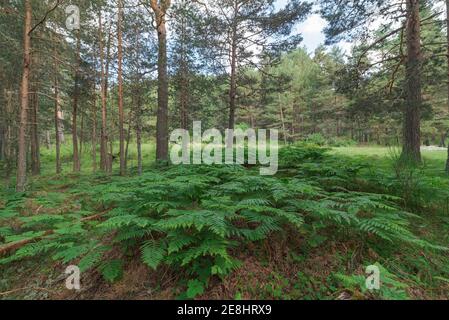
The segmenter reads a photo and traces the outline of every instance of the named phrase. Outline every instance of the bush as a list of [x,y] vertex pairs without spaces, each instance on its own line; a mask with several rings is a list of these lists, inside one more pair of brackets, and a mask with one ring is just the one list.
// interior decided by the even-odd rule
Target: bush
[[314,144],[318,146],[325,146],[327,143],[327,141],[325,137],[320,133],[314,133],[316,134],[311,134],[306,137],[305,141],[311,144]]
[[324,147],[322,146],[337,147],[346,147],[355,146],[359,143],[349,138],[343,137],[332,137],[328,138],[321,134],[321,133],[317,133],[315,134],[311,134],[306,137],[305,142],[319,146]]
[[351,139],[343,137],[334,137],[329,139],[328,145],[332,147],[347,147],[356,146],[358,143],[355,141]]
[[313,144],[300,142],[293,145],[284,147],[279,150],[279,159],[281,168],[294,168],[299,166],[307,162],[314,162],[321,161],[326,155],[326,153],[330,150]]

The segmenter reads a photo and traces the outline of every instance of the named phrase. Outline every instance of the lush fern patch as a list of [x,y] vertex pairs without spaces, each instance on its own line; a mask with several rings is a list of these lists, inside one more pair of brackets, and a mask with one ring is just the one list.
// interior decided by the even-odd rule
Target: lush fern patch
[[[305,239],[303,250],[319,247],[324,249],[334,243],[351,242],[363,250],[375,250],[386,262],[401,250],[419,250],[443,256],[447,255],[445,246],[420,235],[416,228],[424,219],[419,212],[412,213],[404,202],[403,193],[398,185],[393,188],[384,176],[375,181],[367,164],[359,161],[335,159],[327,154],[327,150],[307,145],[300,145],[282,149],[281,154],[282,171],[275,177],[259,176],[257,168],[249,169],[238,166],[178,166],[148,170],[142,176],[121,178],[112,176],[99,175],[70,182],[65,181],[44,187],[41,181],[36,181],[33,190],[25,194],[4,193],[4,206],[0,213],[0,248],[25,241],[25,245],[4,253],[0,260],[1,268],[6,268],[13,263],[24,259],[48,257],[64,265],[77,264],[83,272],[96,270],[101,273],[107,282],[115,282],[122,279],[128,255],[139,250],[141,262],[156,273],[165,267],[183,275],[177,284],[185,289],[180,297],[193,298],[204,293],[213,281],[226,279],[245,264],[240,258],[249,244],[258,246],[288,232],[291,237]],[[330,280],[335,291],[342,286],[355,291],[363,276],[346,275],[342,271]],[[391,276],[393,287],[380,294],[383,298],[405,297],[405,289]],[[305,290],[308,285],[299,283],[290,285],[292,292]],[[293,253],[294,259],[288,263],[302,262],[301,252]],[[56,190],[62,183],[68,187],[62,194]],[[27,203],[31,198],[38,209],[31,210]],[[446,271],[440,269],[439,278],[446,279]],[[282,298],[282,294],[272,296]]]

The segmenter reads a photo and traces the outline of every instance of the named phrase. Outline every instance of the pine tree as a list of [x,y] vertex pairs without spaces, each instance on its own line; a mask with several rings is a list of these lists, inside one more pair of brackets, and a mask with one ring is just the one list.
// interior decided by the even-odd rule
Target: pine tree
[[205,21],[203,33],[207,40],[206,46],[209,52],[209,58],[222,65],[222,69],[229,70],[228,103],[229,107],[228,128],[233,129],[235,125],[235,118],[237,106],[237,90],[240,71],[247,65],[260,68],[259,64],[256,62],[257,58],[261,58],[260,53],[270,52],[276,54],[296,47],[302,39],[300,35],[291,35],[293,27],[296,23],[303,20],[311,10],[311,4],[297,0],[291,1],[282,9],[276,11],[273,0],[213,0],[204,8]]
[[119,126],[120,160],[120,175],[124,176],[126,173],[125,152],[125,148],[124,121],[123,98],[123,86],[122,63],[123,56],[122,49],[122,31],[123,9],[123,5],[122,0],[118,0],[117,4],[118,8],[117,35],[118,33],[118,97],[119,119]]
[[407,50],[407,57],[405,64],[407,76],[403,87],[406,94],[406,106],[403,121],[403,157],[416,162],[421,162],[420,115],[422,100],[421,65],[422,63],[420,21],[420,0],[407,0],[404,7],[402,3],[388,0],[355,0],[344,4],[340,1],[332,0],[321,0],[321,13],[324,18],[329,21],[329,26],[325,29],[329,44],[347,38],[353,39],[367,31],[366,27],[378,17],[390,23],[405,16],[402,26],[393,30],[376,41],[363,51],[362,56],[379,43],[405,30],[406,34],[405,39]]
[[[447,101],[448,107],[448,113],[449,111],[449,0],[446,0],[446,15],[447,41],[447,61],[448,81],[447,85],[448,95]],[[446,171],[449,175],[449,142],[448,144],[448,155],[446,165]]]
[[152,9],[155,17],[156,28],[158,36],[158,102],[157,121],[156,144],[156,159],[160,161],[168,161],[168,101],[169,97],[168,86],[167,57],[167,40],[166,17],[171,4],[171,0],[149,0],[151,9]]
[[29,89],[30,64],[31,62],[31,37],[32,9],[30,0],[25,0],[24,3],[25,11],[23,45],[23,66],[20,96],[20,118],[18,142],[17,174],[16,189],[19,193],[25,191],[26,179],[26,171],[27,167],[26,162],[26,138],[27,116],[29,105],[28,95]]

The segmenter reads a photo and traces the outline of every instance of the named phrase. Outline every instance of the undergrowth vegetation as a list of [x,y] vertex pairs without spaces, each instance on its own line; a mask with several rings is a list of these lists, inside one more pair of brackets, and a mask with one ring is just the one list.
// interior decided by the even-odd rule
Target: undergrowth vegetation
[[[4,249],[1,255],[0,268],[6,272],[22,261],[44,261],[48,258],[62,266],[77,265],[83,273],[100,273],[107,283],[121,282],[130,259],[138,258],[153,273],[171,272],[178,275],[172,289],[173,295],[182,298],[196,298],[244,270],[247,257],[257,251],[260,265],[269,264],[274,281],[267,279],[262,289],[236,287],[233,297],[295,299],[320,298],[375,298],[396,299],[442,297],[446,295],[449,281],[448,238],[443,231],[447,233],[449,221],[445,205],[449,197],[448,179],[442,176],[431,178],[425,175],[423,168],[395,165],[393,169],[378,169],[365,160],[332,155],[328,149],[309,144],[297,144],[280,150],[280,172],[274,177],[260,176],[258,169],[235,166],[191,166],[153,167],[140,176],[124,178],[100,174],[85,176],[57,176],[35,179],[28,192],[19,194],[3,190],[0,217],[0,248]],[[381,268],[382,290],[366,291],[364,268],[375,263]],[[267,247],[277,242],[286,253],[283,258],[290,267],[289,272],[281,272],[280,261],[269,260]],[[307,269],[309,259],[331,256],[336,265],[316,265],[315,270],[329,268],[321,277]]]

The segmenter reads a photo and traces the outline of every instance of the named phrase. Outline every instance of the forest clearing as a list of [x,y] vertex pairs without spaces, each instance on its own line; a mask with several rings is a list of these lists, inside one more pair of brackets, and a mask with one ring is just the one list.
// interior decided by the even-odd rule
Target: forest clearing
[[[0,0],[0,300],[186,300],[179,312],[188,313],[194,300],[449,300],[449,0],[316,0],[77,0]],[[271,305],[254,305],[254,312],[272,312]]]

